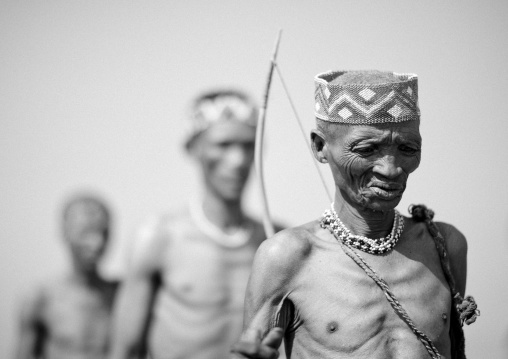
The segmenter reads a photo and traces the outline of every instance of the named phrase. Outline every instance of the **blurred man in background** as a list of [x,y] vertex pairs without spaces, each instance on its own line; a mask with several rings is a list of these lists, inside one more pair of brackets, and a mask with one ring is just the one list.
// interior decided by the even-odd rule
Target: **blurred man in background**
[[117,284],[102,278],[98,271],[98,266],[109,239],[110,225],[110,211],[102,200],[94,195],[83,194],[72,197],[65,205],[63,212],[63,237],[70,250],[72,267],[71,271],[59,278],[42,284],[28,296],[22,307],[20,333],[16,356],[19,359],[47,358],[52,359],[91,359],[104,358],[108,350],[112,306]]
[[265,237],[263,226],[243,213],[241,199],[253,161],[257,114],[256,108],[251,99],[241,92],[228,90],[204,93],[195,100],[189,121],[192,129],[186,143],[186,150],[199,167],[203,185],[200,195],[191,199],[189,207],[175,213],[158,217],[141,229],[130,258],[129,271],[115,310],[114,343],[111,358],[120,359],[141,356],[145,349],[145,338],[147,338],[149,357],[160,359],[169,358],[224,358],[228,356],[231,345],[241,334],[244,295],[255,251]]

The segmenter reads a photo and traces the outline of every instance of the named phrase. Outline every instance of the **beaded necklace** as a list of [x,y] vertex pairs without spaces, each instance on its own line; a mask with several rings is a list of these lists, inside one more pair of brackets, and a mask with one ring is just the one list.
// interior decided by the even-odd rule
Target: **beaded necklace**
[[353,234],[351,232],[340,219],[333,207],[333,203],[332,202],[331,209],[324,212],[321,222],[321,228],[327,228],[337,235],[338,238],[345,244],[371,254],[377,255],[386,253],[393,249],[399,240],[404,227],[404,220],[400,213],[396,209],[395,212],[394,221],[391,232],[388,236],[376,239],[372,239],[367,237]]
[[224,230],[210,221],[206,216],[203,209],[202,201],[196,200],[191,201],[189,206],[190,214],[196,226],[206,235],[219,245],[230,248],[237,248],[246,244],[251,238],[253,231],[253,226],[251,222],[245,220],[240,226],[229,232],[224,231]]

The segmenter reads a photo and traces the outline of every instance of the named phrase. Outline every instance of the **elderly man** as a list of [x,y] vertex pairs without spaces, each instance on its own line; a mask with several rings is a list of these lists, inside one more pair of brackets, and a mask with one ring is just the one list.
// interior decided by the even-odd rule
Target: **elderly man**
[[16,358],[21,359],[37,358],[62,359],[97,359],[106,357],[109,346],[109,339],[112,305],[117,284],[103,279],[98,272],[98,265],[108,242],[110,227],[110,213],[103,201],[94,195],[81,194],[71,198],[64,207],[63,216],[63,232],[65,241],[71,252],[72,270],[63,276],[47,282],[36,289],[23,303],[21,319],[21,329]]
[[[404,217],[395,208],[401,199],[409,175],[418,168],[421,157],[420,115],[418,107],[416,75],[372,71],[325,72],[316,77],[316,106],[317,128],[311,132],[313,152],[318,161],[329,165],[334,179],[336,191],[334,201],[321,218],[302,226],[286,230],[265,241],[257,252],[247,292],[243,338],[233,348],[234,358],[276,358],[279,345],[284,338],[286,355],[290,358],[452,358],[463,356],[463,336],[453,298],[457,292],[463,294],[465,290],[467,243],[463,235],[452,225],[432,222],[432,212],[421,206],[413,207],[413,218]],[[462,304],[460,294],[454,299]]]
[[115,338],[112,358],[119,359],[140,355],[144,346],[144,336],[148,332],[148,356],[159,359],[172,358],[227,358],[231,346],[241,334],[244,296],[255,252],[265,237],[261,224],[245,215],[241,205],[242,194],[253,162],[257,112],[253,102],[242,92],[226,90],[208,92],[197,98],[192,107],[192,114],[189,119],[192,129],[186,144],[187,151],[200,167],[203,189],[201,196],[191,199],[189,207],[171,214],[160,216],[141,230],[132,254],[129,272],[119,298],[115,329]]

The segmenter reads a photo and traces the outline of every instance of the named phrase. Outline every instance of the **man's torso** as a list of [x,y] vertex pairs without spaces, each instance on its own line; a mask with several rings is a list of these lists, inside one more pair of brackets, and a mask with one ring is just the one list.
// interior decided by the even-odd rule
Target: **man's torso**
[[227,357],[230,347],[241,334],[243,318],[243,307],[245,292],[255,251],[264,238],[264,232],[258,222],[250,221],[252,230],[248,242],[242,246],[229,248],[218,243],[204,233],[186,211],[159,221],[158,238],[160,251],[158,261],[161,284],[156,296],[149,338],[150,354],[155,358],[218,358]]
[[[289,326],[286,337],[293,358],[425,358],[430,357],[426,349],[409,327],[394,311],[382,290],[342,249],[326,229],[321,229],[318,222],[313,222],[308,226],[311,249],[298,273],[293,279],[284,310],[289,310]],[[406,228],[400,241],[392,252],[379,256],[370,255],[355,249],[390,287],[417,327],[433,341],[441,355],[448,357],[450,352],[449,329],[451,298],[449,289],[441,269],[439,258],[432,239],[424,224],[417,224],[406,218]]]
[[41,322],[44,333],[44,357],[50,359],[92,359],[104,358],[108,349],[110,335],[111,315],[111,308],[117,284],[104,282],[100,287],[91,289],[83,284],[73,282],[72,279],[65,278],[46,285],[42,292],[41,309]]

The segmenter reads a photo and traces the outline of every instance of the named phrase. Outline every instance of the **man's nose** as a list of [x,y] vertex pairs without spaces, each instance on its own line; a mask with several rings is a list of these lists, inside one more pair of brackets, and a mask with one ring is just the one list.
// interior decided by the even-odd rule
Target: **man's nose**
[[87,249],[96,252],[100,252],[105,244],[105,237],[102,233],[96,232],[90,232],[92,233],[87,233],[83,239],[83,244],[85,245]]
[[249,156],[249,154],[247,150],[241,146],[232,146],[229,150],[228,156],[228,160],[231,166],[236,167],[244,167],[248,166]]
[[398,164],[395,156],[387,154],[377,160],[373,170],[375,173],[379,174],[384,177],[390,179],[394,179],[401,175],[403,171],[401,167]]

